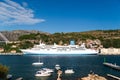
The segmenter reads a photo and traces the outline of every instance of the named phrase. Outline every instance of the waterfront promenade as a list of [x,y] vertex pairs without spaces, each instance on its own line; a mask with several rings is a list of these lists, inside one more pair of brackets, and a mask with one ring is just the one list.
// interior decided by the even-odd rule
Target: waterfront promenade
[[100,51],[100,55],[120,55],[120,48],[102,48]]

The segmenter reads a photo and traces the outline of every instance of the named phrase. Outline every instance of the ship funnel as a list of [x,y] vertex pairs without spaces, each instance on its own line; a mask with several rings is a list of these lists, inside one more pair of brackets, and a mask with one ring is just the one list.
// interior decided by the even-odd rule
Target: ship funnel
[[71,40],[70,43],[70,45],[75,45],[75,41],[73,40]]

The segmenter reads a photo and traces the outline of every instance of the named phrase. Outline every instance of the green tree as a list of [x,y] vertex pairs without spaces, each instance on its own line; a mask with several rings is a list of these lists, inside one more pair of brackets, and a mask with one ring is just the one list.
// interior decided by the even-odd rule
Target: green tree
[[6,80],[6,77],[8,73],[9,69],[8,67],[1,64],[0,65],[0,79],[5,80]]
[[24,42],[19,45],[20,50],[21,49],[26,49],[34,46],[34,44],[29,41],[26,41]]
[[7,44],[6,44],[2,47],[4,48],[4,52],[9,52],[11,49],[11,45]]

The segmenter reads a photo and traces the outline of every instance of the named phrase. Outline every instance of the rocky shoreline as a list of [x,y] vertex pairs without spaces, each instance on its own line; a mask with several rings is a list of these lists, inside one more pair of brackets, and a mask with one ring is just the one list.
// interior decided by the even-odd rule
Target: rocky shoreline
[[104,77],[100,76],[96,74],[88,74],[88,76],[86,77],[81,78],[80,80],[108,80]]

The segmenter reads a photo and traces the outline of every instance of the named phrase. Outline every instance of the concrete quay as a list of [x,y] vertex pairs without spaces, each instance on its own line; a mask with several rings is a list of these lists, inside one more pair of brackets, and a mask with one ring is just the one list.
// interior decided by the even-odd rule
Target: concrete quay
[[23,53],[0,53],[0,55],[23,55]]
[[102,48],[101,50],[100,48],[100,53],[98,54],[103,55],[120,55],[120,48]]

